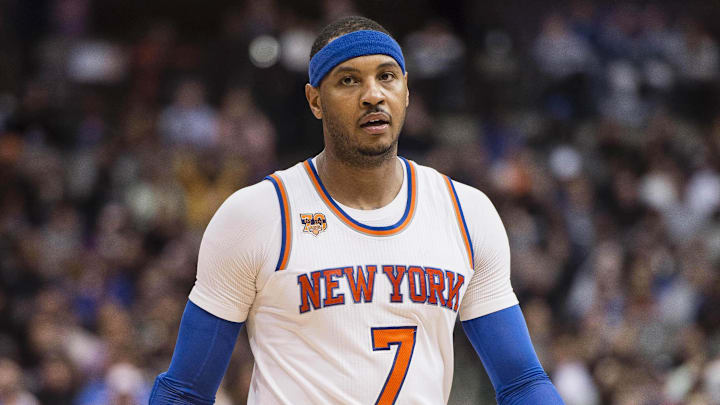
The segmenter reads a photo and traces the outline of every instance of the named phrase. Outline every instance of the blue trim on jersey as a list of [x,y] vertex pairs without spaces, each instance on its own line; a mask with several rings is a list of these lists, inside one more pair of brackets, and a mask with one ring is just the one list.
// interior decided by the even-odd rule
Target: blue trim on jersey
[[306,159],[309,165],[315,178],[320,186],[324,194],[337,210],[348,220],[358,226],[373,231],[385,231],[394,229],[400,226],[405,220],[409,214],[411,206],[413,184],[410,170],[410,163],[405,158],[398,156],[406,166],[406,177],[408,180],[406,207],[403,216],[395,224],[387,226],[372,226],[363,224],[355,220],[342,209],[329,194],[321,180],[311,159]]
[[275,189],[278,199],[280,207],[281,221],[281,228],[282,232],[281,237],[281,247],[279,256],[278,261],[276,265],[275,271],[281,270],[280,269],[283,259],[285,253],[286,245],[286,234],[287,232],[286,227],[285,208],[284,204],[281,190],[279,185],[275,179],[267,175],[264,179],[270,181],[273,185]]
[[190,301],[188,301],[183,314],[171,363],[167,372],[159,375],[156,379],[149,401],[149,405],[192,404],[213,405],[217,390],[227,369],[237,338],[243,324],[222,319],[211,314]]
[[462,221],[465,232],[467,236],[471,254],[472,259],[474,265],[474,250],[473,245],[468,227],[466,221],[463,211],[461,203],[453,183],[453,180],[448,177],[452,190],[454,197],[456,200]]
[[463,329],[479,356],[496,391],[496,398],[499,405],[541,404],[546,405],[563,405],[563,401],[540,364],[532,344],[524,318],[519,306],[516,305],[487,315],[462,322]]

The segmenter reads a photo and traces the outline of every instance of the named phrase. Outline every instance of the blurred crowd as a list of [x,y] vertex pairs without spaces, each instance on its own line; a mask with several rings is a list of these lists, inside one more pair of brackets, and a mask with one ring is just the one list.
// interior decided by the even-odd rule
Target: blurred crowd
[[[394,33],[404,49],[410,80],[411,100],[399,153],[485,191],[497,207],[508,231],[512,251],[513,281],[540,359],[568,405],[720,405],[720,56],[718,47],[720,7],[715,3],[567,1],[554,8],[521,1],[414,2],[412,7],[393,2],[248,0],[199,6],[196,2],[67,0],[0,0],[0,405],[69,404],[145,404],[155,376],[169,365],[181,314],[194,281],[196,257],[203,230],[220,203],[234,191],[322,150],[322,129],[307,108],[303,93],[309,49],[319,28],[340,16],[358,14],[374,18]],[[492,403],[493,389],[460,328],[456,330],[456,373],[450,404]],[[240,338],[216,403],[223,405],[245,403],[253,363],[246,336]]]

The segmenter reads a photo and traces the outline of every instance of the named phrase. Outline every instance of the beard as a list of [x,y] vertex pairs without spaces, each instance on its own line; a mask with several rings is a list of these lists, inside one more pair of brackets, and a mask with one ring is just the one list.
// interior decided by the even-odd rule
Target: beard
[[379,166],[384,162],[395,157],[397,153],[398,137],[396,136],[390,144],[362,145],[354,139],[338,121],[323,108],[323,125],[331,140],[326,146],[335,157],[351,166],[361,168],[371,168]]

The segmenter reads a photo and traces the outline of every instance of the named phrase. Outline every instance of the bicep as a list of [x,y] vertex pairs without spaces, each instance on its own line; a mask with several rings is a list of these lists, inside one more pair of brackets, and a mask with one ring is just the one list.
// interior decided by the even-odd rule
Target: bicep
[[197,305],[216,316],[234,322],[244,322],[254,300],[257,288],[256,283],[258,276],[280,245],[279,209],[272,186],[267,180],[239,191],[225,201],[212,218],[203,236],[199,251],[196,282],[190,294],[190,299]]
[[478,190],[461,183],[456,183],[459,198],[466,216],[469,232],[474,254],[473,261],[474,272],[464,295],[460,311],[460,319],[464,321],[482,316],[509,307],[518,303],[510,282],[510,248],[505,228],[497,211],[487,196]]

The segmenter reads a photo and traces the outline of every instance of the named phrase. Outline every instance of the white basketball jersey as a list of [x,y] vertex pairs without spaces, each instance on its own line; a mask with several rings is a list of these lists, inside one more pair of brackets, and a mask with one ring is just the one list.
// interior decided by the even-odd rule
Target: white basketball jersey
[[449,397],[453,371],[453,330],[458,313],[464,321],[518,304],[510,284],[508,241],[501,220],[487,197],[476,189],[451,180],[434,170],[400,158],[406,174],[401,192],[389,206],[395,210],[391,220],[378,221],[374,216],[362,223],[364,211],[344,208],[327,194],[311,159],[269,176],[265,181],[238,191],[223,204],[210,223],[201,243],[196,284],[189,297],[194,303],[218,317],[246,324],[255,364],[247,403],[255,405],[292,404],[445,404]]
[[326,192],[311,160],[271,176],[283,205],[284,243],[276,270],[258,291],[248,317],[247,328],[256,362],[248,401],[253,404],[443,404],[447,402],[452,381],[453,361],[453,330],[459,306],[473,272],[468,239],[451,184],[448,179],[434,171],[403,159],[407,182],[407,201],[404,215],[393,226],[371,227],[353,219]]

